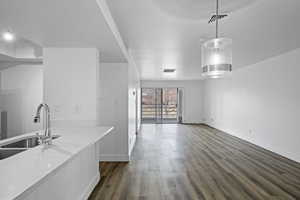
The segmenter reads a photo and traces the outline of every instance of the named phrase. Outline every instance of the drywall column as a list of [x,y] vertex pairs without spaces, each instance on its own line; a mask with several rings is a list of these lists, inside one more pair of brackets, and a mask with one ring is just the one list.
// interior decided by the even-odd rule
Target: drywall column
[[136,135],[139,130],[140,126],[140,104],[140,83],[139,74],[136,68],[133,64],[129,64],[128,67],[128,139],[129,155],[131,155],[133,149],[135,144],[136,139]]
[[129,161],[132,150],[135,144],[136,134],[139,128],[140,120],[139,108],[140,84],[139,76],[138,72],[134,66],[127,63],[101,63],[99,70],[99,86],[98,109],[98,125],[105,126],[114,126],[115,128],[112,133],[101,140],[100,151],[100,161]]
[[45,68],[44,73],[44,101],[49,104],[51,111],[52,124],[58,126],[64,125],[83,126],[92,126],[96,125],[96,113],[97,85],[99,61],[99,54],[97,48],[45,48],[43,52],[44,58],[44,64]]
[[114,126],[112,133],[104,137],[100,142],[100,161],[129,161],[128,140],[128,63],[101,63],[99,70],[99,86],[98,109],[98,125],[103,126]]

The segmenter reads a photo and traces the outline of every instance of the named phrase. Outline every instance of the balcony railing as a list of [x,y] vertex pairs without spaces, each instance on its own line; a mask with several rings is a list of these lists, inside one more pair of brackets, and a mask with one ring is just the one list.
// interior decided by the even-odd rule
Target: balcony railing
[[157,104],[159,105],[151,104],[143,104],[142,107],[142,119],[153,119],[159,117],[161,117],[165,119],[176,119],[177,117],[177,105],[175,104],[163,105]]

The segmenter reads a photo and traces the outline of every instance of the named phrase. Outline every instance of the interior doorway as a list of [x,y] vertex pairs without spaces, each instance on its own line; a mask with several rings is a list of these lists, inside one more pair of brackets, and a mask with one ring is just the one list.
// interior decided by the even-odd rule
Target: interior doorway
[[178,88],[142,88],[142,92],[141,99],[142,97],[141,111],[142,119],[142,123],[178,123],[179,117],[179,113],[177,112],[181,109],[178,109],[179,102],[178,101]]

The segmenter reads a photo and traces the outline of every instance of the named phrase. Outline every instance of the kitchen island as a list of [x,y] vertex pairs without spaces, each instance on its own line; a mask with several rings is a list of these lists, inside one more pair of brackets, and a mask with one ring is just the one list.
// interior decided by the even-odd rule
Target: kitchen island
[[[56,135],[60,135],[60,137],[54,140],[52,145],[39,145],[0,161],[0,200],[6,200],[18,199],[27,200],[50,200],[87,199],[89,195],[100,180],[99,163],[99,143],[101,139],[112,131],[113,127],[85,127],[83,128],[53,128],[52,133]],[[34,132],[1,141],[0,146],[6,143],[37,134]]]

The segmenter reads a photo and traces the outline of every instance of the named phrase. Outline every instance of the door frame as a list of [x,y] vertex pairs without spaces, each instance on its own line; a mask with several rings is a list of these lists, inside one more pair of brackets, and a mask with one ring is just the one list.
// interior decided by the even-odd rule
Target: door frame
[[[172,88],[177,90],[176,99],[176,110],[177,108],[176,117],[176,122],[174,123],[180,123],[179,119],[180,115],[182,118],[182,108],[183,98],[181,103],[180,101],[179,103],[179,91],[181,90],[183,94],[183,88],[179,87],[141,87],[140,104],[140,115],[141,123],[143,123],[143,106],[142,102],[143,94],[143,89],[154,89],[155,101],[155,119],[153,119],[153,124],[168,124],[163,118],[163,90],[165,89]],[[161,113],[160,111],[160,122],[157,121],[157,116],[158,116],[157,112],[157,108],[156,105],[157,99],[156,90],[159,89],[160,89],[161,93],[160,98],[161,103],[160,106]],[[181,110],[179,114],[179,106],[181,106],[180,110]]]

